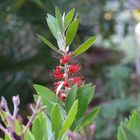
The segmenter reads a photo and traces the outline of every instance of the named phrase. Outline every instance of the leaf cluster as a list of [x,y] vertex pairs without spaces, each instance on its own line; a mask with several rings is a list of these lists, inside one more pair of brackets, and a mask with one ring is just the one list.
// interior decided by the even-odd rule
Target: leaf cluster
[[[46,18],[48,26],[50,30],[57,42],[58,46],[58,48],[52,43],[47,39],[41,35],[37,34],[38,38],[44,42],[47,46],[59,53],[63,52],[67,52],[69,51],[69,47],[71,44],[77,32],[78,28],[79,21],[78,20],[78,15],[75,15],[75,10],[74,8],[70,10],[66,15],[65,11],[62,15],[60,11],[56,6],[55,11],[55,16],[53,16],[49,14],[48,13]],[[72,54],[73,56],[77,56],[82,53],[86,51],[87,49],[93,45],[96,39],[94,36],[90,38],[76,49],[77,50],[71,51],[73,52]]]
[[121,123],[118,129],[118,134],[117,136],[118,140],[139,140],[140,138],[140,113],[137,111],[133,111],[130,117],[128,118],[130,119],[125,119],[125,121],[121,122]]
[[[87,84],[82,87],[78,89],[77,85],[74,85],[70,90],[66,99],[65,105],[62,101],[59,100],[59,99],[56,94],[55,94],[50,90],[47,88],[40,85],[36,85],[35,83],[34,87],[38,95],[41,96],[43,103],[46,107],[46,113],[48,118],[49,118],[51,126],[49,129],[51,130],[51,133],[48,133],[48,138],[53,137],[55,140],[60,139],[65,139],[67,130],[76,131],[78,132],[86,126],[92,123],[93,121],[100,109],[100,107],[97,107],[93,109],[88,113],[87,114],[88,105],[91,101],[93,97],[94,89],[95,91],[95,86],[92,86],[92,84]],[[34,125],[40,126],[38,124],[33,123],[33,127],[34,127]],[[37,98],[37,96],[33,96],[35,97],[36,100]],[[44,137],[43,135],[42,133],[42,137]],[[48,130],[47,128],[46,131]],[[86,112],[86,116],[85,114]]]

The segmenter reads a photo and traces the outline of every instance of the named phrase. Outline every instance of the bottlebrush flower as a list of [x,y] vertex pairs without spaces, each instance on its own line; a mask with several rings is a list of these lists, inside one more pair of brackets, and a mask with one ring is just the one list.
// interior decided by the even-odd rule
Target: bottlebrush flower
[[60,82],[54,82],[54,86],[57,87],[62,83]]
[[66,95],[64,94],[60,94],[59,98],[63,101],[65,101],[66,97]]
[[69,62],[71,56],[71,52],[70,54],[64,55],[63,58],[60,59],[60,63],[63,64],[65,64]]
[[70,65],[69,70],[69,72],[73,74],[77,73],[80,69],[80,65]]
[[81,67],[79,64],[75,65],[76,64],[69,64],[73,62],[70,62],[71,54],[72,54],[71,52],[68,54],[64,54],[62,58],[58,59],[60,60],[60,65],[55,67],[57,68],[56,69],[52,71],[52,78],[59,80],[60,81],[54,82],[54,91],[62,101],[65,101],[65,99],[71,87],[75,84],[77,84],[79,88],[83,83],[83,82],[80,76],[75,77],[79,71],[80,71]]
[[82,81],[81,77],[75,77],[71,79],[73,80],[72,81],[73,83],[78,85],[79,88],[83,83],[83,79]]
[[69,87],[69,84],[66,80],[63,85],[65,87]]
[[60,67],[58,65],[54,71],[53,70],[51,74],[53,78],[58,79],[62,79],[63,78],[63,74]]

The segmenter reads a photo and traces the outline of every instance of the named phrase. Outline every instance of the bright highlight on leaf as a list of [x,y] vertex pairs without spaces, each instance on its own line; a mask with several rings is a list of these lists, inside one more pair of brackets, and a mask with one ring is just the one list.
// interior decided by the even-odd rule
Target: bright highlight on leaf
[[118,133],[117,137],[118,139],[116,140],[139,140],[140,136],[140,113],[137,111],[133,111],[131,116],[123,122],[122,121],[118,129]]
[[63,32],[63,25],[62,16],[60,11],[57,6],[56,8],[55,6],[55,13],[58,24],[61,31],[62,34]]
[[51,116],[52,126],[52,131],[54,132],[55,136],[56,140],[57,139],[59,132],[61,128],[62,122],[61,111],[59,106],[57,105],[59,104],[55,104],[52,110]]
[[74,15],[75,9],[74,8],[68,13],[67,14],[65,18],[65,22],[64,23],[65,29],[68,27],[72,20]]
[[66,45],[69,45],[73,40],[76,34],[78,27],[78,19],[77,19],[73,21],[68,28],[66,34]]
[[59,133],[59,137],[62,137],[65,132],[69,129],[73,122],[77,113],[78,101],[79,100],[76,100],[70,110],[68,114],[66,120],[65,118],[64,124],[63,124],[61,129]]

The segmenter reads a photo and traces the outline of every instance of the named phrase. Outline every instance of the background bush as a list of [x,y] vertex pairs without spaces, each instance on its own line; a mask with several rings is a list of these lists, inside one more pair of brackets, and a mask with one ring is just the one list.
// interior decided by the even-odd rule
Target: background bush
[[[93,34],[98,36],[96,47],[91,48],[85,55],[80,56],[78,60],[83,66],[83,74],[88,82],[92,82],[96,87],[95,99],[94,103],[91,103],[91,107],[98,104],[102,105],[102,109],[97,119],[97,124],[95,136],[95,140],[99,140],[116,139],[117,126],[122,119],[130,114],[131,109],[140,105],[140,98],[139,94],[140,90],[139,85],[138,71],[136,71],[136,63],[137,49],[139,49],[139,44],[136,45],[135,35],[133,31],[137,22],[139,22],[140,9],[138,0],[132,1],[134,2],[128,1],[123,2],[118,0],[88,0],[90,1],[78,0],[65,1],[61,0],[57,1],[41,0],[5,0],[0,2],[0,81],[0,96],[5,96],[7,100],[11,103],[11,97],[16,94],[20,94],[23,111],[25,114],[25,104],[33,101],[33,95],[34,90],[31,83],[39,83],[51,88],[50,86],[52,82],[49,77],[50,71],[56,65],[56,54],[49,49],[36,37],[35,33],[40,33],[44,35],[52,42],[56,43],[48,28],[44,18],[46,13],[54,13],[54,6],[58,6],[63,11],[68,10],[74,7],[79,14],[80,21],[80,26],[78,30],[78,34],[74,40],[73,47],[81,43]],[[50,58],[54,55],[54,59]]]

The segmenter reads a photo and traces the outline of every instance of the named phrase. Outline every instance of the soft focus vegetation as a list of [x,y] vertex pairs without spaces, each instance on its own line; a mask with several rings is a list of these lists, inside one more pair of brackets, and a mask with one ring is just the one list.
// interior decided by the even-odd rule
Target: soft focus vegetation
[[[94,95],[94,102],[90,104],[91,108],[98,104],[102,106],[100,113],[96,119],[96,132],[94,138],[96,140],[116,140],[117,128],[118,124],[126,117],[128,117],[133,108],[137,109],[140,105],[140,61],[139,63],[140,57],[140,37],[135,31],[136,24],[140,22],[140,4],[139,0],[130,0],[126,1],[116,0],[72,0],[68,1],[60,0],[56,1],[56,0],[51,1],[47,0],[5,0],[0,2],[0,78],[0,96],[4,96],[9,102],[11,105],[11,99],[13,95],[19,94],[21,100],[22,114],[29,114],[28,103],[33,102],[33,96],[34,90],[32,84],[37,83],[52,88],[51,85],[52,81],[49,76],[52,68],[56,66],[57,53],[55,53],[37,38],[36,33],[40,33],[52,42],[56,43],[52,35],[49,30],[44,16],[48,13],[54,13],[54,7],[58,6],[61,11],[69,10],[73,8],[79,13],[79,25],[78,32],[71,47],[75,48],[78,44],[79,45],[92,35],[97,35],[97,40],[93,48],[91,48],[83,55],[79,56],[77,61],[81,63],[84,77],[88,83],[90,82],[96,85],[96,91]],[[53,55],[54,59],[51,59]]]

